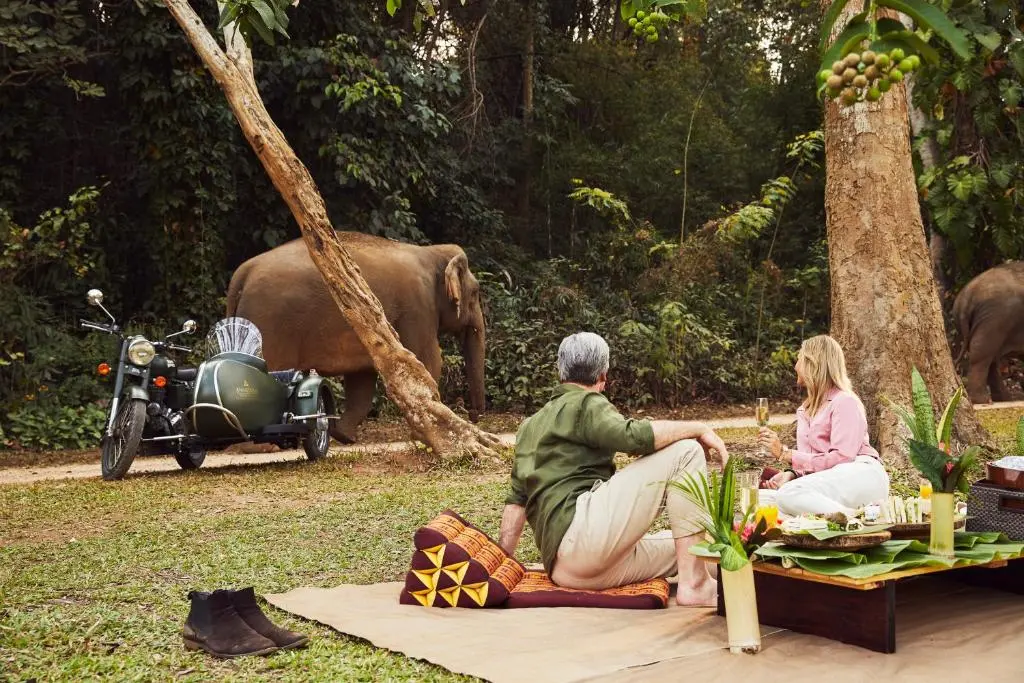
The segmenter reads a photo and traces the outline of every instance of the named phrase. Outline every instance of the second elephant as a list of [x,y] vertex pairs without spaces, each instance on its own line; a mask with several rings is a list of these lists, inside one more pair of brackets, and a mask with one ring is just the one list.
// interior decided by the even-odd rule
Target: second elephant
[[966,354],[969,360],[967,391],[972,402],[976,404],[989,402],[989,389],[993,401],[1005,401],[1011,398],[1005,387],[999,371],[1000,359],[1010,355],[1024,353],[1024,262],[1010,262],[985,271],[970,281],[961,291],[954,302],[953,315],[959,329],[962,345],[961,355]]
[[[227,315],[250,319],[263,332],[263,354],[270,369],[315,369],[322,375],[344,377],[346,404],[340,421],[332,423],[332,436],[346,444],[355,441],[357,428],[371,410],[377,375],[372,360],[330,295],[302,240],[294,240],[244,262],[233,274],[227,295]],[[389,322],[394,326],[403,345],[422,362],[435,380],[440,376],[442,364],[439,333],[455,334],[461,339],[468,385],[470,418],[476,422],[484,406],[485,324],[479,284],[471,272],[465,252],[456,245],[417,246],[358,233],[339,231],[338,235],[380,303]]]

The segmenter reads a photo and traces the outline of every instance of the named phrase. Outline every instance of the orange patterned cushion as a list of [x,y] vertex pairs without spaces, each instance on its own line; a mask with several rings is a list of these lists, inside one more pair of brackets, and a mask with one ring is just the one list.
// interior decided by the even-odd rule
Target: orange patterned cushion
[[658,578],[643,582],[605,590],[580,590],[561,587],[553,583],[545,572],[537,571],[527,571],[522,581],[514,588],[505,604],[506,608],[545,607],[581,607],[639,609],[659,609],[668,607],[669,585],[665,579]]
[[525,567],[507,555],[493,539],[449,509],[414,534],[415,549],[400,600],[403,604],[416,604],[431,607],[491,607],[503,604],[525,573]]
[[552,607],[563,606],[638,609],[665,608],[668,602],[669,588],[666,581],[659,579],[603,591],[591,591],[562,588],[554,584],[544,572],[528,571],[518,562],[506,554],[492,538],[451,510],[447,510],[414,534],[414,551],[400,599],[400,603],[433,607]]

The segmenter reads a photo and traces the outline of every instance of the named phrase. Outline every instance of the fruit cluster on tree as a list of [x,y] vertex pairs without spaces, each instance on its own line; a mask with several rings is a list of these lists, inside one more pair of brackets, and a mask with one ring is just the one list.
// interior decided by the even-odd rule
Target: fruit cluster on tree
[[[908,74],[921,68],[923,62],[934,64],[939,63],[939,53],[929,42],[933,35],[942,40],[963,60],[969,55],[967,37],[941,9],[925,0],[866,0],[863,11],[850,17],[834,40],[832,34],[840,17],[850,15],[846,10],[850,0],[833,0],[827,11],[821,27],[821,48],[824,52],[817,80],[819,94],[849,107],[861,101],[876,102],[896,83],[901,83]],[[914,21],[914,30],[910,30],[894,15],[902,13]]]
[[921,61],[917,55],[905,56],[903,48],[894,48],[891,52],[878,54],[870,49],[860,54],[854,52],[833,63],[831,70],[824,70],[819,73],[819,86],[822,82],[826,85],[828,96],[832,99],[838,98],[846,105],[852,105],[859,101],[878,102],[883,94],[889,91],[894,83],[901,83],[906,75],[920,67]]

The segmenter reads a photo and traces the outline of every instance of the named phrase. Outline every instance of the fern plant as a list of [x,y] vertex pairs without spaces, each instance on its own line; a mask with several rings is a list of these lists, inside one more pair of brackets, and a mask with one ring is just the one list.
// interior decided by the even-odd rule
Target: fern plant
[[736,491],[735,476],[735,459],[730,458],[725,466],[721,476],[712,470],[708,476],[701,472],[698,477],[688,473],[683,481],[669,481],[669,486],[678,490],[696,505],[702,513],[699,522],[711,539],[708,550],[719,555],[721,568],[726,571],[738,571],[749,562],[749,556],[757,547],[781,534],[779,528],[769,529],[763,516],[755,525],[751,521],[755,514],[754,506],[741,511],[738,518],[734,513]]
[[[907,426],[912,436],[907,441],[911,463],[931,483],[934,491],[949,493],[959,490],[964,493],[969,492],[969,483],[964,475],[977,463],[981,449],[978,445],[967,448],[958,456],[952,456],[951,439],[953,421],[956,409],[963,396],[963,387],[959,386],[947,403],[938,424],[935,423],[932,398],[919,371],[914,367],[911,374],[912,406],[910,410],[888,400],[890,406]],[[1018,427],[1018,439],[1022,434],[1022,428]]]

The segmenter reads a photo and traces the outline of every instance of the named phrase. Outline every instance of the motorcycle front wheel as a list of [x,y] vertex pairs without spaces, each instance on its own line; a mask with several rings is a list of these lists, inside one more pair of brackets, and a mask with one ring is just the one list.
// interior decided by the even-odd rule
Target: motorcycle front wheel
[[[309,461],[315,461],[327,456],[330,439],[328,421],[322,418],[314,420],[314,427],[302,440],[303,448]],[[327,413],[328,400],[325,395],[325,389],[321,388],[319,392],[317,404],[317,413]]]
[[206,450],[199,447],[184,447],[175,454],[176,461],[183,470],[190,470],[199,469],[205,460]]
[[124,477],[138,453],[146,420],[146,402],[141,400],[127,400],[120,405],[114,421],[111,437],[104,437],[102,447],[101,468],[103,480],[119,480]]

